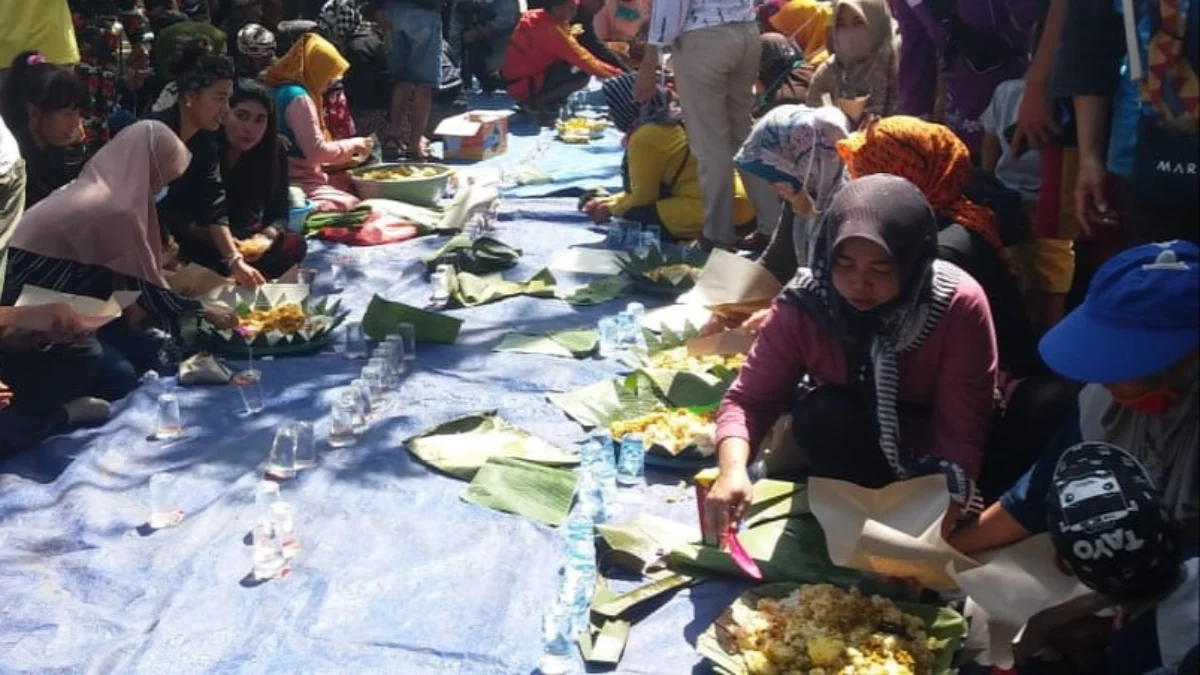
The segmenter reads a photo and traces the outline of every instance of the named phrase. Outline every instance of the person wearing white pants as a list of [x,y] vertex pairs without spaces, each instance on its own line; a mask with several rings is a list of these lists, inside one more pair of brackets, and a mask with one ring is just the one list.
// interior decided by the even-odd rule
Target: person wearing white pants
[[697,158],[705,208],[704,238],[709,245],[730,248],[738,244],[735,227],[744,224],[733,222],[734,165],[732,158],[752,128],[751,112],[754,102],[753,85],[757,78],[761,51],[759,33],[751,0],[654,0],[646,53],[638,73],[635,94],[639,101],[646,101],[653,94],[661,47],[670,46],[681,101],[684,109],[690,148]]

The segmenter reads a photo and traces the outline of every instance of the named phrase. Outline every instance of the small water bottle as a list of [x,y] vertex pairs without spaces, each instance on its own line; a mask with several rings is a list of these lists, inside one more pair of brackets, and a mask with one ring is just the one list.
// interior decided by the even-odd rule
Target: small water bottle
[[627,312],[621,312],[616,316],[617,326],[619,351],[623,353],[632,349],[637,344],[637,335],[640,331],[635,317]]
[[620,336],[619,336],[617,320],[612,317],[603,317],[598,323],[599,352],[602,357],[607,358],[617,355],[620,350]]
[[620,455],[618,463],[616,480],[619,485],[625,487],[639,486],[644,483],[645,448],[643,438],[640,434],[626,434],[621,441]]

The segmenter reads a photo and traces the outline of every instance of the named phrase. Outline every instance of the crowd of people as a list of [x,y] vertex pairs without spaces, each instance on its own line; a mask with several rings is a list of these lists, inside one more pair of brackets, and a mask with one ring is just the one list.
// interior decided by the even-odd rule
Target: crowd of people
[[[535,124],[553,125],[571,95],[599,78],[611,123],[623,136],[622,191],[590,193],[579,206],[596,224],[621,219],[660,226],[668,238],[752,256],[786,288],[769,308],[749,313],[721,307],[705,330],[743,329],[756,335],[748,361],[719,408],[717,438],[720,473],[706,500],[714,524],[739,519],[759,475],[819,475],[873,487],[932,473],[945,475],[953,500],[943,529],[948,543],[970,555],[1049,531],[1066,569],[1114,600],[1122,620],[1104,639],[1108,649],[1069,649],[1082,672],[1139,673],[1196,661],[1196,619],[1200,331],[1200,253],[1197,249],[1197,130],[1200,125],[1200,2],[1182,0],[636,0],[399,0],[49,0],[4,4],[0,82],[0,452],[27,449],[54,432],[101,421],[147,370],[171,368],[183,316],[199,314],[220,328],[235,324],[230,310],[172,292],[163,274],[182,261],[201,265],[250,287],[277,278],[304,260],[305,239],[286,228],[291,190],[300,190],[318,211],[349,211],[360,205],[344,171],[373,153],[427,160],[435,107],[461,108],[466,92],[505,93]],[[52,321],[39,330],[22,327],[30,309],[14,306],[26,285],[103,298],[120,289],[141,292],[122,318],[91,334],[68,306],[54,306]],[[783,415],[790,415],[794,449],[763,454],[762,442]],[[1139,542],[1094,553],[1099,540]],[[1076,504],[1100,492],[1121,497]]]

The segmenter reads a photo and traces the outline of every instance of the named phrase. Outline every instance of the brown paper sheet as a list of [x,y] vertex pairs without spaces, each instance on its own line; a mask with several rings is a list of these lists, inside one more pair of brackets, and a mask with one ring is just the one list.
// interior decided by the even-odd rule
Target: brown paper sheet
[[694,356],[744,354],[748,352],[755,339],[755,335],[748,331],[738,328],[707,336],[699,337],[688,340],[686,344],[689,355]]
[[781,284],[765,267],[734,254],[716,248],[710,255],[694,288],[680,297],[679,301],[686,304],[696,304],[711,307],[734,304],[741,305],[767,306],[782,289]]
[[85,330],[94,331],[121,316],[123,310],[133,304],[141,294],[136,291],[115,291],[107,300],[59,292],[32,285],[26,283],[13,306],[31,309],[19,314],[10,319],[6,327],[41,332],[52,330],[54,326],[54,315],[51,311],[40,312],[35,308],[58,304],[69,305],[80,317],[79,325]]
[[946,569],[952,561],[969,567],[973,561],[950,547],[941,537],[941,522],[950,502],[944,476],[932,475],[895,483],[876,490],[861,487],[845,481],[812,477],[809,483],[810,507],[826,534],[830,558],[835,564],[884,576],[910,578],[933,590],[950,590],[958,586]]
[[227,287],[231,287],[234,283],[231,279],[227,278],[204,266],[188,263],[173,271],[165,273],[166,279],[171,290],[186,297],[193,298],[204,298],[212,296]]

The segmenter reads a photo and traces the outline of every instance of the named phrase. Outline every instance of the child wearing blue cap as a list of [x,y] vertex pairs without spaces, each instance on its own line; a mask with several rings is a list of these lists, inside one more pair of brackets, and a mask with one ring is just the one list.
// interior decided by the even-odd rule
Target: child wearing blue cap
[[1111,443],[1127,452],[1144,466],[1173,519],[1185,525],[1185,536],[1195,540],[1200,503],[1200,487],[1197,483],[1199,430],[1198,357],[1200,345],[1200,250],[1189,242],[1175,241],[1142,245],[1123,252],[1106,263],[1092,279],[1085,301],[1042,339],[1039,349],[1046,363],[1060,375],[1089,384],[1082,389],[1070,418],[1038,462],[975,522],[948,535],[947,542],[967,554],[1015,543],[1033,534],[1046,531],[1046,495],[1052,491],[1054,470],[1064,450],[1083,442]]

